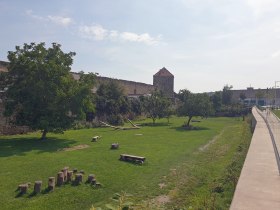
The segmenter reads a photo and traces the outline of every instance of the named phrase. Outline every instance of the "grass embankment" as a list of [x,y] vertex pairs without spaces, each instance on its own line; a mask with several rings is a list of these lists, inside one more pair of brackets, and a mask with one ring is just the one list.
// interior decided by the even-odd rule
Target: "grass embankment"
[[[133,194],[136,201],[150,201],[154,198],[161,195],[167,195],[172,199],[166,209],[193,206],[194,209],[202,208],[209,205],[220,207],[226,209],[230,203],[234,189],[232,183],[236,182],[236,166],[241,167],[247,145],[250,139],[249,130],[244,122],[231,118],[211,118],[195,124],[201,129],[189,131],[184,130],[181,126],[185,119],[181,118],[174,118],[169,125],[165,124],[166,120],[159,121],[156,126],[145,125],[139,130],[115,131],[109,128],[88,129],[67,131],[62,135],[49,135],[46,141],[39,141],[40,133],[7,137],[0,137],[0,181],[1,209],[89,209],[92,205],[104,207],[105,203],[111,203],[110,198],[117,192],[124,191]],[[104,185],[100,188],[94,188],[84,183],[78,186],[65,185],[57,188],[53,192],[31,196],[32,189],[25,195],[17,197],[18,192],[14,192],[19,184],[39,180],[43,180],[43,190],[47,185],[48,176],[56,176],[56,173],[65,166],[85,170],[85,177],[91,173],[95,174],[98,181]],[[119,156],[124,153],[147,157],[146,162],[141,166],[119,161]],[[60,149],[86,144],[90,147],[81,150],[65,151]],[[116,150],[110,150],[110,145],[116,142],[120,143],[120,148]],[[96,135],[103,136],[99,142],[90,142],[91,138]]]
[[280,117],[280,110],[273,110],[273,111],[278,117],[279,119]]

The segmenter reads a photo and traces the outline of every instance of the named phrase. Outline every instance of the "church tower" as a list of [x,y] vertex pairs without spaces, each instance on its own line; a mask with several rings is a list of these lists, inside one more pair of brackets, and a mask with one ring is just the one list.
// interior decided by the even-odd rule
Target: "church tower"
[[158,71],[154,76],[153,74],[153,85],[156,89],[157,90],[162,91],[165,96],[169,98],[174,98],[174,75],[169,72],[169,71],[164,67]]

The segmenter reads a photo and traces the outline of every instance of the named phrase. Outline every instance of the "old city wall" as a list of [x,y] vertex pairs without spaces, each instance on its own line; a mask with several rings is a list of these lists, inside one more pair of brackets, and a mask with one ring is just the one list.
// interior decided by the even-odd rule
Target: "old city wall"
[[130,95],[139,95],[150,94],[153,90],[154,92],[155,88],[153,85],[137,82],[124,80],[108,78],[109,77],[97,77],[97,80],[99,84],[103,82],[107,82],[114,81],[118,83],[123,89],[124,90],[124,94],[129,96]]

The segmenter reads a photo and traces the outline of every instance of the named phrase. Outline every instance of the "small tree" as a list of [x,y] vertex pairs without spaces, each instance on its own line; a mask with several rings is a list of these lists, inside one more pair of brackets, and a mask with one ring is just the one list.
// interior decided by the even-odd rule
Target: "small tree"
[[80,119],[84,117],[86,111],[93,111],[94,107],[92,101],[91,89],[93,85],[95,74],[83,75],[82,72],[80,81],[74,80],[70,72],[73,60],[74,52],[64,53],[61,49],[61,45],[53,43],[51,48],[45,48],[45,43],[38,44],[33,43],[25,44],[22,48],[16,45],[16,51],[8,51],[8,58],[10,62],[8,69],[7,78],[5,81],[5,85],[8,89],[6,93],[5,108],[5,116],[13,116],[13,123],[17,125],[26,125],[35,130],[42,129],[42,139],[45,139],[48,132],[62,132],[71,127],[75,119]]
[[154,125],[157,118],[159,118],[159,119],[167,116],[169,112],[168,111],[169,108],[171,104],[169,100],[166,97],[165,98],[161,92],[154,91],[150,96],[145,97],[143,101],[143,105],[145,112],[148,116],[152,118],[153,122]]
[[187,90],[180,90],[178,96],[181,101],[181,103],[178,108],[177,112],[179,116],[188,116],[187,125],[185,126],[190,127],[190,123],[191,119],[195,116],[200,116],[207,117],[211,110],[211,103],[208,95],[206,94],[194,94]]

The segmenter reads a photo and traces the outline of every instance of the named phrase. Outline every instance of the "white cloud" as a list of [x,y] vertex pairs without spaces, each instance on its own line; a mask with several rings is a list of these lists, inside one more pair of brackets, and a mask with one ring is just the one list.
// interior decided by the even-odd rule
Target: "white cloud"
[[68,17],[56,16],[50,16],[49,14],[48,18],[50,21],[56,24],[61,25],[66,27],[73,23],[73,20],[72,19]]
[[59,16],[55,16],[49,15],[46,17],[35,15],[32,10],[28,10],[24,13],[26,13],[26,15],[32,18],[37,20],[42,21],[48,22],[49,21],[58,25],[61,25],[66,27],[73,23],[74,22],[71,18],[67,17]]
[[143,43],[147,45],[155,45],[159,43],[161,38],[161,36],[153,37],[149,34],[148,33],[138,34],[130,32],[121,32],[114,30],[108,30],[103,27],[100,25],[93,24],[95,25],[87,26],[81,26],[79,30],[82,37],[95,40],[104,40],[108,39],[116,41],[118,40],[121,41],[125,41]]
[[144,43],[148,45],[154,45],[158,43],[160,39],[160,36],[159,36],[155,38],[151,37],[148,33],[140,34],[139,35],[135,33],[128,32],[124,32],[120,34],[121,39],[122,39],[126,41],[136,42],[140,42]]
[[82,36],[86,38],[97,40],[104,40],[108,35],[108,31],[105,29],[100,25],[94,25],[92,26],[81,26],[79,30]]

